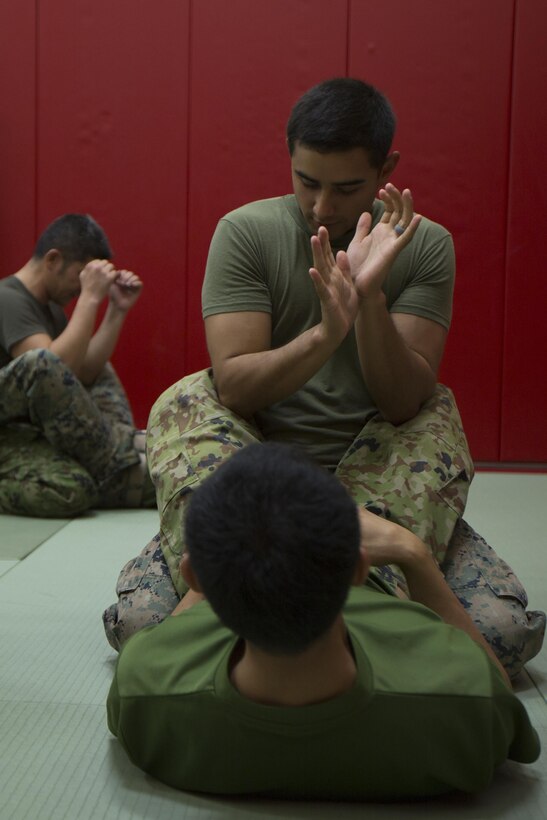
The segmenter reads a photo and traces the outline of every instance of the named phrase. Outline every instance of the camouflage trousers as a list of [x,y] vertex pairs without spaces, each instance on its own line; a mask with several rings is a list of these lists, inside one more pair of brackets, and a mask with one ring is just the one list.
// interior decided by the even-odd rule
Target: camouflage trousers
[[108,364],[90,389],[85,388],[58,356],[45,349],[36,349],[19,356],[0,370],[0,512],[43,517],[65,517],[79,514],[92,507],[122,507],[155,506],[155,494],[147,469],[144,455],[135,443],[135,427],[126,394],[112,366]]
[[[462,519],[473,468],[455,401],[449,389],[441,385],[415,418],[397,428],[376,416],[367,423],[339,464],[335,473],[358,503],[414,531],[430,548],[451,587],[511,675],[516,675],[525,663],[540,650],[545,629],[545,614],[538,612],[526,612],[527,594],[509,566]],[[170,613],[187,589],[180,573],[185,508],[191,491],[235,451],[262,438],[255,426],[220,405],[209,370],[183,378],[159,397],[152,409],[147,432],[147,454],[160,512],[160,533],[122,571],[117,584],[118,602],[105,611],[103,619],[109,643],[116,649],[136,630],[161,621]],[[407,589],[404,577],[396,566],[371,569],[393,588]]]

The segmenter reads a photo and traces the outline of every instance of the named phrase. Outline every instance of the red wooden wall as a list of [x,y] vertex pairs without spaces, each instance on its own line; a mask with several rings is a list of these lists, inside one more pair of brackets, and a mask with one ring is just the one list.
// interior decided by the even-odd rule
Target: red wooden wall
[[458,264],[454,319],[441,376],[456,392],[475,460],[547,462],[547,427],[543,421],[547,395],[542,321],[547,312],[547,291],[541,242],[546,205],[544,140],[547,105],[539,91],[547,78],[541,40],[547,17],[543,0],[462,0],[452,6],[432,0],[383,4],[364,0],[164,0],[158,7],[145,0],[0,0],[0,275],[10,274],[27,260],[37,235],[53,217],[70,210],[91,212],[108,231],[118,264],[136,269],[146,282],[143,296],[129,318],[114,360],[131,398],[138,424],[144,425],[152,401],[173,381],[207,363],[200,309],[200,288],[209,241],[219,216],[241,203],[291,190],[283,127],[294,100],[313,83],[335,75],[357,76],[377,84],[392,100],[400,121],[395,146],[403,156],[394,181],[412,187],[418,210],[446,225],[455,236]]

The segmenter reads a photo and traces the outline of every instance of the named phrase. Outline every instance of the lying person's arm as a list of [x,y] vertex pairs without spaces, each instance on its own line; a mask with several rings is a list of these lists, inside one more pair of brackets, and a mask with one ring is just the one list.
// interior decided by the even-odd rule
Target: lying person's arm
[[411,600],[423,604],[440,616],[445,622],[464,631],[478,644],[482,647],[499,670],[508,687],[512,688],[509,677],[495,654],[448,585],[441,571],[426,545],[413,533],[366,510],[359,508],[362,537],[362,545],[368,555],[368,559],[372,566],[380,566],[393,563],[399,566],[406,578]]
[[188,609],[206,598],[202,593],[189,589],[177,605],[170,615],[175,616]]

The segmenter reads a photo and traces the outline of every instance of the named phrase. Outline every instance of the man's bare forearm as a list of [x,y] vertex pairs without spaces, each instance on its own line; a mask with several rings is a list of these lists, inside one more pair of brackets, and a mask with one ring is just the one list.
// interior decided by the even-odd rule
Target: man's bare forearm
[[221,403],[245,418],[250,418],[256,411],[273,404],[289,396],[302,387],[328,360],[338,345],[323,332],[320,326],[314,326],[282,347],[253,353],[247,353],[224,360],[219,368],[214,367],[215,383]]
[[110,302],[100,326],[90,340],[85,357],[80,370],[80,379],[85,384],[92,384],[100,373],[113,354],[126,317],[126,312],[119,310]]
[[356,338],[363,377],[371,396],[384,418],[394,424],[399,424],[414,417],[424,402],[433,395],[436,385],[436,376],[426,359],[417,352],[408,347],[396,328],[390,315],[387,310],[384,295],[381,293],[372,299],[363,300],[355,325]]
[[65,330],[51,342],[49,349],[61,358],[64,363],[72,370],[77,377],[81,378],[83,365],[90,341],[92,337],[100,301],[93,297],[82,293],[76,304],[74,310]]

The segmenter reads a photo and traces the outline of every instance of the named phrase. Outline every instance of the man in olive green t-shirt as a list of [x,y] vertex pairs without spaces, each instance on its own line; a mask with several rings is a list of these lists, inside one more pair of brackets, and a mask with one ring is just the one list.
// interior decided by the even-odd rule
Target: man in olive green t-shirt
[[[110,260],[112,253],[106,234],[90,215],[65,213],[47,226],[38,239],[32,257],[14,274],[0,280],[0,512],[45,517],[75,516],[94,506],[155,506],[155,498],[147,473],[141,436],[137,434],[126,393],[109,360],[114,351],[127,316],[141,294],[142,280],[133,272],[117,269]],[[71,317],[66,317],[63,308],[75,300]],[[107,307],[100,321],[100,308],[106,301]]]
[[[415,214],[410,190],[399,191],[389,180],[399,161],[399,153],[391,148],[396,120],[388,100],[374,87],[355,79],[339,78],[315,85],[297,101],[288,120],[287,133],[294,193],[245,205],[221,218],[211,243],[203,287],[203,316],[213,370],[187,376],[165,391],[151,410],[147,438],[147,458],[157,491],[162,531],[120,577],[120,600],[103,615],[109,641],[117,649],[130,633],[170,613],[172,597],[184,594],[186,587],[179,570],[184,544],[182,523],[187,500],[200,481],[234,452],[252,441],[278,441],[296,445],[337,475],[360,506],[374,508],[416,533],[429,547],[451,586],[513,677],[541,648],[545,626],[545,613],[526,611],[526,593],[512,571],[462,518],[474,468],[453,395],[436,380],[451,316],[455,266],[452,238],[443,227]],[[393,566],[374,569],[391,587],[407,588],[404,576]]]

